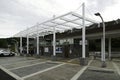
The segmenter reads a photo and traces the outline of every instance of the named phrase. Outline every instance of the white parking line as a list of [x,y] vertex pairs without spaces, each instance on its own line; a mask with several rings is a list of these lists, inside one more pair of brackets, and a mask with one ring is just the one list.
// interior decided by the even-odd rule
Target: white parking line
[[120,75],[120,70],[116,63],[112,62],[114,67],[119,75]]
[[28,65],[19,67],[8,69],[9,70],[13,70],[21,68],[28,67],[40,64],[42,64],[49,61],[50,60],[46,60],[48,61],[40,62],[33,64]]
[[51,61],[49,62],[58,63],[63,63],[73,65],[80,65],[78,64],[71,63],[65,62],[55,61]]
[[77,80],[88,67],[91,63],[93,60],[90,60],[87,66],[83,67],[80,71],[73,76],[70,80]]
[[71,62],[77,59],[78,58],[73,58],[75,59],[72,59],[66,62]]
[[11,76],[17,80],[24,80],[15,74],[11,72],[5,68],[1,66],[0,65],[0,69],[7,73],[7,74]]
[[9,63],[5,64],[1,64],[4,66],[10,65],[18,63],[22,63],[34,61],[43,60],[41,59],[35,59],[37,60],[32,60],[20,61],[8,64]]
[[25,79],[33,76],[39,74],[50,70],[58,67],[66,64],[67,63],[64,63],[57,65],[43,70],[41,71],[39,71],[35,73],[22,77],[22,79]]

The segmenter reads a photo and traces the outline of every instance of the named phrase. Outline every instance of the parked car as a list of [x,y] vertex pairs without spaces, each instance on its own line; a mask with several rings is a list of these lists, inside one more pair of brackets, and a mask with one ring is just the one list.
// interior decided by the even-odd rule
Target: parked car
[[0,56],[15,56],[14,52],[9,51],[11,50],[5,49],[1,49],[0,52]]

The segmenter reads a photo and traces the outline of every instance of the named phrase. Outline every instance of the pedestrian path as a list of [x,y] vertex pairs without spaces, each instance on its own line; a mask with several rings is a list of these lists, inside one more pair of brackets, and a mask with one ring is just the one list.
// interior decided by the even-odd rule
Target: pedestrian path
[[93,61],[89,66],[84,72],[77,80],[120,80],[120,76],[117,72],[118,70],[118,66],[116,71],[115,68],[113,64],[112,65],[112,61],[106,61],[107,67],[103,68],[101,66],[101,61],[99,60],[93,60]]

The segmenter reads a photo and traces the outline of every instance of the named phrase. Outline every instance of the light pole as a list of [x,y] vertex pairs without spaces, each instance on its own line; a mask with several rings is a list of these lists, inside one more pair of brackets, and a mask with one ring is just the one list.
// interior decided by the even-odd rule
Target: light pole
[[95,13],[95,15],[100,17],[102,21],[103,29],[103,37],[101,41],[102,41],[102,50],[101,55],[102,53],[101,58],[102,63],[101,67],[106,67],[107,66],[105,60],[105,23],[100,13]]

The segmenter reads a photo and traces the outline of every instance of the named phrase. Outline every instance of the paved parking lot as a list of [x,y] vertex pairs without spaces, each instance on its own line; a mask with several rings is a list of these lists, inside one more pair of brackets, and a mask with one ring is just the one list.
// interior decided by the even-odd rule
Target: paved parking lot
[[99,60],[89,60],[89,65],[85,66],[80,66],[79,63],[79,59],[70,59],[64,60],[52,61],[49,59],[42,58],[26,57],[0,57],[0,68],[4,71],[9,74],[17,80],[120,80],[120,61],[107,61],[107,65],[109,65],[105,68],[102,68],[100,67],[101,63]]

